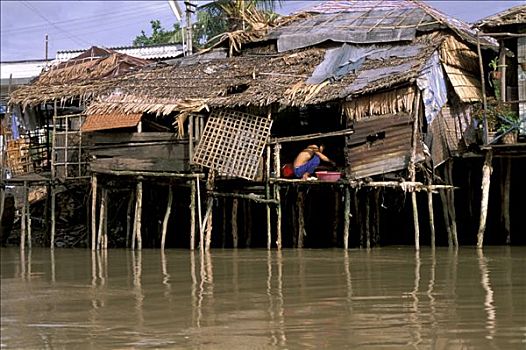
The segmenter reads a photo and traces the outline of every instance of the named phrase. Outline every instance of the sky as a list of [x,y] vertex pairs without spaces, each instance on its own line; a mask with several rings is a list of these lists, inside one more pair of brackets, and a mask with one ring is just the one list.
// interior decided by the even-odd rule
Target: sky
[[[45,58],[45,34],[49,36],[48,47],[49,57],[53,58],[57,51],[68,50],[86,49],[94,45],[109,47],[129,46],[141,30],[150,33],[150,20],[159,19],[165,28],[171,28],[176,19],[171,11],[167,0],[131,1],[66,1],[0,0],[0,61],[9,61],[39,59]],[[424,1],[429,5],[449,15],[468,22],[473,22],[517,5],[526,4],[526,0],[518,1],[492,0],[494,1]],[[276,11],[282,14],[287,14],[310,7],[322,1],[284,0]]]

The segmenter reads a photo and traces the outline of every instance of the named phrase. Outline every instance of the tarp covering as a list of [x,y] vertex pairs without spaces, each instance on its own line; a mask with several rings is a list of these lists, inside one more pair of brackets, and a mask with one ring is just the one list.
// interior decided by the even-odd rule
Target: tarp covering
[[444,74],[440,62],[438,52],[435,52],[428,61],[422,72],[421,76],[417,80],[417,85],[422,92],[422,97],[425,109],[425,117],[429,126],[447,101],[447,92]]

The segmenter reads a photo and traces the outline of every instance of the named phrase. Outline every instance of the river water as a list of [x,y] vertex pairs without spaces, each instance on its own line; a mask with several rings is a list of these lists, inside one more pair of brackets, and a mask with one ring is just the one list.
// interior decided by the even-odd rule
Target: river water
[[489,247],[480,252],[473,248],[424,250],[417,254],[411,247],[390,247],[371,250],[238,250],[213,250],[209,254],[184,250],[146,250],[139,252],[116,250],[97,252],[81,249],[27,249],[22,255],[19,248],[1,248],[1,348],[10,349],[382,349],[526,349],[526,247]]

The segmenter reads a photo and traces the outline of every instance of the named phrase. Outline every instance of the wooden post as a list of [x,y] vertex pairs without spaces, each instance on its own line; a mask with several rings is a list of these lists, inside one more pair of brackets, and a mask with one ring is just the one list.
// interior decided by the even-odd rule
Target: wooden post
[[[270,179],[271,173],[270,174],[271,153],[271,149],[270,145],[266,145],[266,178],[265,189],[266,199],[270,199]],[[271,234],[271,210],[270,205],[268,202],[266,205],[266,211],[267,233],[267,249],[271,248],[272,241]]]
[[[274,198],[278,203],[276,206],[276,214],[277,218],[276,223],[277,231],[276,229],[277,235],[277,247],[280,251],[282,247],[282,236],[281,225],[282,215],[281,204],[280,185],[275,183],[274,188]],[[281,146],[278,142],[274,147],[274,172],[276,177],[279,177],[280,171],[280,152]]]
[[55,162],[56,154],[56,131],[58,111],[57,110],[57,101],[55,98],[54,103],[53,118],[53,124],[51,142],[51,153],[50,158],[51,164],[50,168],[51,176],[50,186],[51,192],[51,247],[54,248],[55,243],[56,221],[56,212],[55,214],[56,198],[55,182],[56,174]]
[[30,188],[27,183],[28,182],[24,182],[24,191],[26,210],[27,230],[27,244],[29,249],[33,248],[32,247],[32,239],[31,220],[30,206],[29,199],[29,192]]
[[[410,180],[415,183],[416,177],[416,152],[418,141],[419,116],[420,100],[420,92],[417,87],[414,104],[415,106],[414,111],[415,109],[413,124],[411,157],[409,166],[409,170]],[[419,251],[420,248],[419,235],[418,208],[417,205],[416,193],[414,189],[413,189],[411,194],[413,211],[414,230],[415,240],[415,250]]]
[[194,120],[195,116],[191,113],[188,118],[188,134],[189,160],[189,164],[193,164],[193,150],[194,144],[193,146],[194,138],[194,134],[193,136],[194,130]]
[[238,199],[234,197],[232,205],[232,215],[231,228],[233,243],[233,248],[237,248],[238,246],[238,220],[237,215],[238,217]]
[[97,249],[105,249],[104,245],[105,225],[106,218],[105,216],[106,212],[107,190],[106,188],[102,188],[101,195],[101,200],[99,218],[98,236],[97,241]]
[[276,222],[277,242],[277,246],[278,250],[282,250],[282,236],[281,225],[282,215],[281,204],[280,187],[277,183],[274,186],[274,195],[275,199],[278,203],[276,206],[276,218],[277,216]]
[[103,225],[103,248],[105,251],[108,247],[108,211],[109,203],[108,205],[109,199],[109,193],[108,189],[104,189],[103,195],[103,199],[105,203],[103,216],[104,214]]
[[380,241],[380,215],[379,204],[380,190],[379,188],[375,188],[373,194],[373,211],[374,209],[373,215],[374,219],[373,226],[373,234],[374,232],[373,241],[375,246],[378,246]]
[[305,201],[304,192],[298,189],[297,199],[298,217],[297,248],[303,248],[304,242],[305,227],[304,208]]
[[502,158],[502,161],[506,163],[505,170],[503,189],[502,200],[502,209],[505,235],[506,239],[506,244],[511,244],[511,233],[510,210],[510,198],[511,176],[511,164],[512,158]]
[[366,192],[365,207],[365,222],[366,242],[366,248],[369,249],[371,248],[371,244],[370,223],[370,204],[371,200],[370,196],[370,192]]
[[[201,206],[202,204],[201,198],[200,183],[199,178],[200,177],[196,176],[196,185],[197,199],[198,219],[198,225],[199,233],[203,232],[202,231],[202,219],[203,221],[202,212]],[[199,246],[202,250],[204,241],[202,236],[201,233],[199,238],[200,240]],[[196,119],[199,120],[199,118]]]
[[249,200],[244,200],[244,206],[245,216],[244,214],[245,220],[245,230],[244,230],[246,234],[246,242],[245,246],[249,249],[251,245],[252,233],[252,218],[251,205],[251,201]]
[[487,216],[489,198],[490,180],[492,169],[492,151],[491,149],[487,151],[482,171],[483,175],[482,180],[482,194],[480,216],[479,227],[477,237],[477,248],[481,249],[483,246],[484,232],[485,232]]
[[[434,219],[433,198],[433,194],[431,189],[430,187],[427,191],[428,206],[429,216],[430,231],[431,241],[431,245],[432,249],[435,249],[435,230]],[[427,184],[432,185],[432,181],[430,178]]]
[[498,69],[501,71],[500,88],[501,99],[504,103],[506,100],[506,68],[507,70],[506,63],[506,46],[503,39],[499,42],[500,50],[498,63],[499,61]]
[[137,241],[137,247],[140,251],[142,248],[141,223],[142,211],[142,202],[143,188],[142,177],[138,177],[138,181],[136,187],[136,201],[135,212],[134,225],[132,241],[132,249],[135,249],[135,245]]
[[190,250],[194,250],[195,248],[195,234],[196,224],[195,219],[196,221],[195,213],[196,207],[195,209],[196,203],[196,182],[192,181],[191,183],[190,204]]
[[170,216],[173,199],[173,189],[170,183],[169,185],[168,198],[167,205],[163,221],[162,228],[161,249],[164,250],[165,246],[166,236],[169,219]]
[[94,174],[91,179],[92,195],[91,218],[91,249],[94,250],[96,249],[96,236],[97,232],[96,221],[97,196],[97,176]]
[[348,186],[345,186],[344,205],[344,222],[343,233],[344,237],[343,240],[344,248],[346,251],[349,247],[349,240],[350,218],[351,215],[350,210],[350,190]]
[[[449,203],[448,207],[451,226],[451,232],[453,240],[453,244],[458,248],[458,238],[456,222],[456,217],[455,202],[453,189],[449,189],[447,193],[449,199]],[[452,173],[453,165],[453,160],[451,160],[446,163],[445,169],[447,173],[446,177],[448,184],[453,185],[453,177]]]
[[215,172],[211,169],[208,175],[207,186],[207,196],[209,197],[208,204],[209,208],[206,209],[209,211],[206,226],[205,246],[206,250],[210,250],[212,236],[213,222],[213,200],[212,193],[214,189],[215,183]]
[[131,217],[135,195],[134,190],[130,191],[130,195],[128,201],[127,209],[126,236],[126,247],[129,248],[130,246],[130,237],[132,229],[131,221]]
[[55,244],[56,223],[56,216],[55,212],[56,206],[56,191],[54,181],[52,181],[52,183],[50,187],[51,191],[51,248],[54,248]]
[[26,202],[27,200],[26,183],[24,180],[23,194],[23,198],[22,209],[20,225],[21,223],[20,243],[20,247],[21,249],[25,249],[26,234],[27,230],[26,229],[27,222],[26,218],[27,212],[26,214],[27,207]]

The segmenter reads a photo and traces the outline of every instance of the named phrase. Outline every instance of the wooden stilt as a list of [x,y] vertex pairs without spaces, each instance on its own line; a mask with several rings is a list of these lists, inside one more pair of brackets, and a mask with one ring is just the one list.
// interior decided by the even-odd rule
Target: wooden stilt
[[[420,90],[416,87],[416,93],[414,103],[414,111],[412,133],[412,137],[411,156],[410,160],[409,169],[410,180],[415,183],[416,177],[416,151],[418,142],[419,128],[419,121],[420,113],[419,115],[420,101]],[[413,189],[411,194],[413,211],[414,230],[415,240],[415,250],[419,251],[420,247],[418,212],[416,193],[414,189]]]
[[[427,193],[428,207],[429,215],[430,233],[431,245],[432,249],[435,249],[435,230],[434,219],[433,198],[433,194],[431,190],[428,190]],[[428,182],[431,186],[432,181],[430,178]]]
[[97,249],[104,249],[104,245],[103,243],[104,239],[103,237],[104,233],[105,221],[106,206],[107,190],[104,188],[102,188],[101,195],[101,200],[99,218],[99,223],[97,241]]
[[510,209],[510,198],[511,176],[511,164],[512,158],[502,158],[503,162],[505,162],[504,173],[505,171],[502,197],[502,208],[504,228],[505,238],[506,244],[511,244],[511,232]]
[[173,189],[170,183],[169,187],[167,205],[163,221],[162,228],[161,249],[164,250],[165,246],[167,229],[173,200]]
[[445,227],[446,229],[448,241],[448,247],[452,247],[453,245],[453,236],[451,230],[448,205],[448,197],[446,191],[447,190],[439,190],[442,205],[442,209]]
[[[456,220],[455,200],[453,188],[447,192],[449,203],[448,207],[451,226],[451,232],[454,246],[458,247],[458,238]],[[453,160],[449,160],[446,165],[447,177],[447,183],[453,186]]]
[[26,238],[27,228],[26,230],[27,221],[26,217],[27,215],[26,210],[27,212],[27,207],[26,203],[27,199],[26,186],[26,182],[24,182],[23,193],[23,198],[22,209],[20,225],[21,225],[20,238],[20,247],[21,249],[25,249],[26,242]]
[[96,221],[97,196],[97,177],[96,175],[92,175],[91,180],[92,194],[91,217],[91,249],[94,250],[96,249],[96,236],[97,232]]
[[380,224],[380,220],[379,216],[380,216],[379,204],[380,188],[375,188],[373,194],[373,229],[374,237],[373,241],[375,246],[378,246],[380,242],[380,229],[379,231]]
[[[269,181],[271,176],[270,172],[271,154],[271,149],[270,145],[267,145],[266,150],[266,178],[265,189],[266,199],[270,199],[270,183]],[[272,241],[271,234],[271,211],[270,204],[267,202],[266,206],[267,238],[267,249],[271,248]]]
[[203,219],[203,222],[201,226],[200,237],[200,249],[202,250],[206,248],[208,250],[207,245],[208,237],[205,237],[205,230],[206,232],[211,224],[209,220],[211,215],[212,215],[213,204],[213,200],[212,198],[208,198],[207,203],[207,207],[205,215]]
[[[197,199],[198,219],[198,227],[200,234],[202,231],[202,221],[203,221],[201,205],[202,202],[201,197],[200,184],[199,177],[196,176],[196,185]],[[204,240],[201,234],[199,238],[201,240],[200,241],[199,245],[200,249],[204,248]],[[199,121],[200,117],[195,120]]]
[[233,248],[237,248],[238,246],[238,216],[238,199],[234,197],[232,205],[232,215],[231,228],[233,243]]
[[347,250],[349,247],[349,241],[350,219],[350,215],[351,217],[350,208],[350,190],[348,186],[345,186],[344,205],[344,224],[343,231],[344,229],[343,238],[344,249]]
[[188,118],[188,142],[189,162],[191,164],[193,164],[193,158],[194,138],[194,120],[195,116],[191,113]]
[[109,193],[107,189],[105,189],[103,195],[103,199],[105,203],[104,209],[103,224],[104,224],[103,229],[103,248],[105,251],[108,247],[108,218],[109,198]]
[[484,232],[485,232],[487,216],[489,198],[490,180],[492,169],[492,150],[488,150],[486,154],[482,172],[483,173],[482,180],[482,194],[480,216],[479,227],[477,237],[477,248],[481,249],[483,246]]
[[360,230],[359,232],[360,248],[363,248],[364,246],[363,232],[361,222],[361,218],[359,204],[358,190],[356,188],[353,192],[353,201],[352,201],[355,220],[358,228]]
[[195,248],[195,236],[196,220],[195,216],[196,204],[196,182],[192,181],[191,185],[190,202],[190,250],[194,250]]
[[56,190],[55,185],[53,182],[50,187],[51,189],[51,248],[54,248],[55,244],[56,220],[56,215],[55,211],[56,203]]
[[32,225],[30,208],[29,195],[30,188],[27,184],[23,187],[25,187],[25,194],[26,198],[25,202],[27,207],[26,210],[27,230],[27,244],[29,249],[33,248],[32,247]]
[[336,247],[338,240],[338,232],[340,221],[340,207],[341,195],[339,191],[335,189],[334,196],[334,215],[332,231],[332,245]]
[[304,244],[305,226],[304,208],[305,202],[305,196],[303,191],[298,190],[297,200],[298,216],[297,248],[303,248]]
[[126,247],[129,248],[130,246],[130,241],[132,229],[131,221],[132,215],[133,206],[135,195],[134,191],[129,191],[131,192],[128,200],[127,211],[127,217],[126,215],[127,220],[126,225]]
[[209,211],[208,217],[206,225],[205,247],[207,251],[210,249],[212,236],[213,220],[213,203],[212,194],[210,194],[214,191],[215,181],[215,172],[211,170],[208,175],[207,184],[207,195],[209,196],[207,212]]
[[222,230],[221,228],[222,236],[222,248],[225,248],[226,242],[227,219],[227,198],[223,198],[221,207],[222,209]]
[[369,191],[366,193],[365,208],[365,223],[366,241],[366,245],[367,249],[371,249],[371,243],[370,224],[371,220],[370,215],[370,204],[371,200]]
[[136,193],[135,211],[133,231],[132,238],[132,249],[135,249],[136,245],[138,249],[142,249],[141,225],[142,207],[142,194],[143,186],[141,177],[139,177],[136,187]]
[[282,215],[281,202],[280,187],[277,183],[276,185],[275,183],[274,188],[275,196],[274,194],[275,199],[278,203],[276,206],[276,222],[277,242],[277,246],[278,250],[282,250],[282,236],[281,225]]

